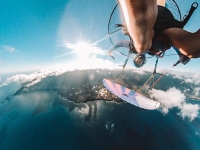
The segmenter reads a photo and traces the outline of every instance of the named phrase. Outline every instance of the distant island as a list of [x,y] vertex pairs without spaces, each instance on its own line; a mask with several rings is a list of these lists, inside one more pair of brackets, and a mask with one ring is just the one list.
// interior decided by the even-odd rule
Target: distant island
[[[120,98],[117,97],[110,92],[103,86],[102,82],[103,78],[106,78],[115,81],[118,79],[121,74],[121,70],[94,69],[88,70],[78,70],[66,72],[60,75],[56,76],[48,76],[37,83],[30,86],[26,86],[31,83],[24,83],[22,86],[14,95],[17,95],[21,93],[25,93],[36,90],[52,90],[62,97],[69,100],[77,103],[82,102],[86,102],[90,101],[99,100],[114,101],[119,103],[122,102]],[[200,100],[200,96],[195,96],[193,88],[197,86],[189,82],[189,84],[180,79],[175,78],[170,74],[163,77],[158,83],[155,88],[165,91],[170,88],[175,87],[183,92],[185,89],[189,89],[185,93],[184,91],[185,96],[190,99],[195,99]],[[151,72],[144,71],[142,74],[134,71],[135,70],[126,70],[123,75],[118,82],[122,85],[127,87],[131,89],[136,89],[134,88],[139,87],[151,76]]]

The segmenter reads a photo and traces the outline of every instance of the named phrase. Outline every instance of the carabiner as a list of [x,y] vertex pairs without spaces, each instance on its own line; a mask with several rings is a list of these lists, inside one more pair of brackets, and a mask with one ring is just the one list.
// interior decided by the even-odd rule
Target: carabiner
[[[198,3],[197,2],[193,2],[195,3],[192,3],[192,7],[194,7],[196,9],[198,7]],[[195,7],[195,5],[196,5],[196,6]]]

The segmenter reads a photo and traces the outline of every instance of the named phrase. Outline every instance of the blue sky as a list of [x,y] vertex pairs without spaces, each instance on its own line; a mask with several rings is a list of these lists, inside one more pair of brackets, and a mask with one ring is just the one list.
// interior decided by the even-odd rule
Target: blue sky
[[[45,66],[52,61],[53,56],[55,52],[55,46],[57,31],[63,12],[68,1],[60,1],[55,3],[55,1],[51,0],[47,3],[43,1],[37,0],[22,0],[18,1],[10,0],[2,0],[0,6],[0,19],[1,17],[0,26],[0,44],[1,48],[0,61],[1,61],[0,66],[4,72],[17,71],[21,71],[31,69],[39,68],[44,65]],[[8,49],[14,48],[12,52]]]
[[[1,70],[0,74],[5,74],[37,70],[54,67],[61,65],[64,67],[68,65],[74,65],[75,61],[80,59],[73,53],[68,55],[64,55],[70,52],[70,49],[65,47],[64,43],[76,44],[81,41],[91,44],[95,42],[97,43],[96,47],[106,52],[111,46],[109,39],[107,37],[107,26],[109,17],[112,10],[116,3],[115,0],[106,1],[108,0],[61,0],[57,1],[53,0],[46,1],[38,0],[2,0],[0,6],[0,52],[0,66]],[[199,29],[200,22],[198,14],[200,14],[200,7],[195,12],[190,21],[186,27],[187,30],[193,32]],[[199,69],[197,64],[200,64],[200,59],[194,59],[185,66],[180,65],[172,70],[185,71],[192,71],[197,72]],[[163,69],[171,69],[172,64],[177,61],[178,57],[176,56],[172,56],[160,60],[159,67]],[[185,15],[189,9],[193,1],[187,1],[177,0],[183,16]],[[95,54],[100,59],[106,60],[114,62],[109,56]],[[155,59],[150,59],[146,65],[146,68],[153,67]],[[125,58],[119,60],[115,63],[123,62]],[[98,42],[100,39],[104,39],[100,42]],[[174,53],[172,50],[168,53]],[[131,64],[130,60],[129,64]]]

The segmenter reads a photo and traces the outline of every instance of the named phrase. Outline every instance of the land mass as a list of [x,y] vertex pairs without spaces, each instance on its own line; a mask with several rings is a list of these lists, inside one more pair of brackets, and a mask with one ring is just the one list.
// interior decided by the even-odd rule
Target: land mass
[[[123,75],[119,78],[121,74],[121,70],[114,70],[94,69],[89,70],[80,70],[70,71],[57,76],[48,76],[37,83],[30,86],[26,86],[31,83],[26,83],[22,85],[22,87],[14,94],[17,95],[23,93],[25,93],[36,90],[44,90],[48,91],[50,90],[55,92],[62,97],[69,100],[77,103],[98,100],[104,100],[109,101],[122,102],[122,100],[114,95],[110,92],[104,87],[102,82],[104,78],[114,81],[130,89],[134,89],[143,85],[151,75],[151,72],[146,72],[140,73],[129,70],[125,71]],[[180,79],[176,79],[171,75],[167,75],[162,78],[154,88],[159,89],[165,91],[170,88],[175,87],[182,91],[188,90],[184,93],[187,98],[200,100],[200,96],[195,96],[193,88],[197,85],[190,83],[189,84]]]

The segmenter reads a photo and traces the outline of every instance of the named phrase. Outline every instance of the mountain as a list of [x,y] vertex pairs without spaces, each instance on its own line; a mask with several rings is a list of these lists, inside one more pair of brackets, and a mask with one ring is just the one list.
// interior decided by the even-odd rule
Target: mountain
[[[55,92],[62,97],[71,101],[78,102],[84,102],[96,100],[104,100],[121,102],[121,100],[112,94],[103,86],[102,81],[104,77],[118,83],[131,89],[139,88],[146,82],[151,75],[151,72],[144,71],[140,72],[132,70],[127,70],[122,74],[121,70],[116,70],[94,69],[90,70],[82,70],[68,71],[59,75],[51,75],[41,79],[39,82],[34,83],[36,79],[29,82],[23,83],[20,89],[16,91],[14,95],[17,95],[33,91],[44,90],[48,91],[50,90]],[[155,88],[163,91],[167,91],[169,89],[174,87],[184,93],[187,98],[191,98],[200,99],[199,95],[195,95],[194,89],[199,86],[197,84],[187,82],[185,78],[181,79],[175,78],[173,74],[168,74],[163,76],[161,80],[156,84]],[[160,76],[155,75],[155,80]],[[120,75],[122,75],[120,79]]]

